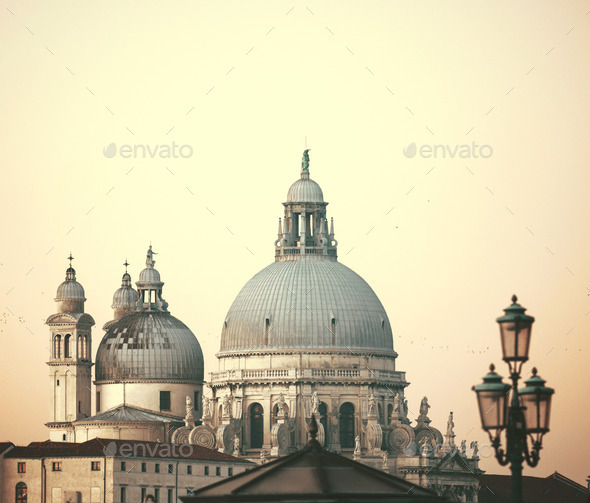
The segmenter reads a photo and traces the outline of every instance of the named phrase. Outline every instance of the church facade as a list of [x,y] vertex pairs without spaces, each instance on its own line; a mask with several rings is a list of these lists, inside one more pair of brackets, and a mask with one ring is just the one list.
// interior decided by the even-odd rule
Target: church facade
[[452,412],[444,435],[430,424],[428,399],[423,397],[415,426],[409,420],[406,374],[397,369],[391,324],[380,300],[365,280],[338,260],[338,244],[321,187],[310,178],[308,150],[304,153],[300,176],[289,188],[275,242],[275,260],[249,280],[236,297],[223,321],[218,363],[204,390],[203,357],[199,343],[188,327],[168,313],[151,245],[135,291],[127,271],[113,299],[114,319],[104,325],[105,334],[97,349],[94,389],[91,382],[92,317],[84,313],[84,292],[71,265],[56,297],[58,313],[48,318],[52,352],[49,359],[52,400],[49,427],[51,440],[82,442],[95,438],[129,438],[199,445],[258,462],[290,454],[308,444],[307,426],[313,415],[319,425],[318,440],[323,447],[464,502],[477,502],[478,446],[455,445]]

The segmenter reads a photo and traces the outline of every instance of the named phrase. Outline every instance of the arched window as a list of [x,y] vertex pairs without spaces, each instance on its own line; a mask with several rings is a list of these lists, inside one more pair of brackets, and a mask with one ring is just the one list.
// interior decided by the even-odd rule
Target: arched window
[[253,403],[250,408],[250,446],[253,448],[261,448],[263,444],[264,435],[263,426],[263,407],[258,403]]
[[327,406],[325,403],[321,402],[318,407],[318,412],[320,415],[320,422],[322,425],[324,430],[324,434],[325,444],[328,438],[328,432],[327,423],[328,425],[327,416]]
[[15,502],[18,503],[27,503],[27,487],[25,483],[24,482],[20,482],[16,484],[15,495]]
[[332,345],[335,345],[336,343],[336,321],[335,317],[332,317],[331,320],[331,331]]
[[265,319],[265,326],[264,341],[264,345],[267,346],[269,342],[270,323],[270,319],[268,317],[266,318]]
[[77,341],[77,355],[78,359],[82,359],[84,358],[83,353],[83,336],[79,335],[78,334]]
[[64,358],[71,358],[70,345],[71,334],[67,334],[64,338]]
[[354,448],[355,436],[355,419],[354,414],[355,410],[353,404],[347,402],[342,404],[340,408],[339,420],[340,426],[340,443],[342,448]]
[[379,403],[377,404],[378,412],[378,422],[383,425],[385,423],[384,419],[383,408],[381,404]]
[[61,351],[62,337],[59,333],[54,338],[53,358],[61,358]]

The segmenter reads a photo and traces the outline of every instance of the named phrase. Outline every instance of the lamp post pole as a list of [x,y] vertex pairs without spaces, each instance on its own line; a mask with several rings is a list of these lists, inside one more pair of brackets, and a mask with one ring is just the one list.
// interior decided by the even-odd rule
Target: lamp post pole
[[[513,296],[513,304],[505,309],[505,315],[498,318],[502,343],[503,359],[509,366],[512,386],[503,383],[502,377],[495,373],[495,365],[490,365],[490,372],[484,378],[484,382],[471,388],[476,392],[483,429],[488,432],[498,462],[503,466],[510,464],[513,503],[523,503],[522,472],[524,461],[533,468],[538,464],[543,435],[549,431],[549,414],[553,389],[544,386],[545,381],[537,375],[536,367],[532,369],[533,376],[525,382],[526,387],[518,389],[518,382],[521,376],[522,365],[527,361],[532,325],[534,318],[525,314],[525,309],[516,303],[517,297]],[[506,431],[506,449],[501,448],[501,432]],[[528,436],[530,436],[532,445],[529,452]]]

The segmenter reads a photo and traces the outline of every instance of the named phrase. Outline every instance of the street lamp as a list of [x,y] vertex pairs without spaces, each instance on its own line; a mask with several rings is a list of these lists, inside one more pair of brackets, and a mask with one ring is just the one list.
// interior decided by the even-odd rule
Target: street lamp
[[[526,309],[516,303],[518,297],[512,296],[512,305],[505,309],[505,314],[497,319],[500,326],[503,360],[508,364],[512,386],[504,383],[501,376],[496,373],[494,365],[490,365],[490,371],[483,379],[483,383],[472,387],[476,393],[483,429],[487,431],[499,463],[503,466],[510,464],[512,476],[513,503],[522,503],[522,467],[524,460],[531,468],[538,464],[543,435],[549,431],[549,423],[551,400],[554,390],[545,386],[545,382],[537,373],[536,367],[532,369],[533,376],[525,381],[526,387],[518,390],[518,383],[523,363],[527,361],[534,318],[525,314]],[[506,431],[506,449],[501,448],[501,432]],[[529,449],[527,435],[531,441],[531,449]]]

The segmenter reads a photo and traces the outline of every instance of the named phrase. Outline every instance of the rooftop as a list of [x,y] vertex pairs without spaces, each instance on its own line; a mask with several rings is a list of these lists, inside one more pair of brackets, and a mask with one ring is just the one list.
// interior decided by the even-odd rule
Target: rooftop
[[32,459],[44,457],[53,458],[96,457],[114,457],[135,458],[200,460],[205,461],[241,463],[251,463],[245,460],[197,445],[187,444],[175,444],[130,440],[96,439],[81,443],[55,442],[48,441],[42,442],[33,442],[26,446],[17,446],[5,455],[5,458]]

